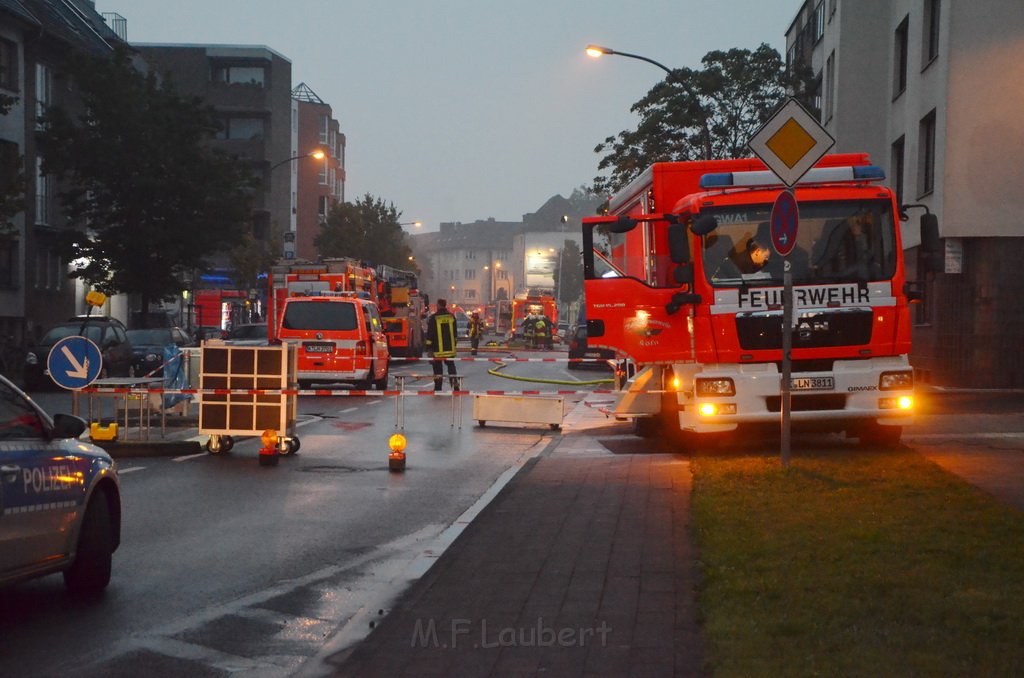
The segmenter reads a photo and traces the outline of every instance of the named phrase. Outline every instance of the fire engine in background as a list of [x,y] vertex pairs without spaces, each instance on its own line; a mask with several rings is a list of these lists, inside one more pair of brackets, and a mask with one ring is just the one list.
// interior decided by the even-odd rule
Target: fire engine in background
[[[609,216],[585,218],[583,229],[587,329],[589,344],[612,349],[635,364],[636,372],[617,402],[616,416],[633,419],[637,434],[654,435],[660,422],[683,432],[683,444],[696,444],[703,434],[725,433],[747,424],[778,424],[781,409],[783,262],[771,249],[768,223],[773,203],[783,186],[757,159],[654,164],[610,200]],[[882,169],[870,165],[867,154],[826,155],[794,188],[800,215],[797,242],[789,256],[793,285],[791,421],[838,431],[870,443],[895,443],[913,414],[913,372],[908,359],[912,334],[908,303],[920,295],[908,291],[899,223],[901,211],[891,190],[877,183],[885,179]],[[934,268],[939,226],[933,214],[921,217],[921,241],[926,269]],[[594,229],[602,225],[610,232],[609,257],[594,252]]]
[[391,356],[418,357],[423,355],[424,345],[423,320],[428,298],[419,292],[416,273],[401,270],[381,264],[377,270],[380,284],[384,285],[379,304],[389,344],[389,348]]
[[195,327],[197,332],[212,333],[217,336],[202,335],[198,338],[221,338],[227,328],[240,324],[251,322],[253,317],[258,314],[258,309],[253,309],[247,293],[239,290],[203,289],[195,291],[193,299],[193,316],[190,324]]
[[[389,354],[377,303],[380,288],[375,269],[353,258],[327,259],[320,263],[295,263],[273,266],[270,273],[267,318],[269,342],[293,341],[298,344],[298,378],[302,387],[317,382],[352,382],[365,389],[372,385],[383,389],[387,382]],[[323,305],[319,307],[292,303],[306,300]],[[287,312],[294,314],[294,319],[288,319]]]
[[511,332],[519,331],[521,321],[530,315],[546,316],[550,321],[553,327],[557,327],[558,317],[558,308],[556,298],[545,290],[532,289],[527,293],[523,293],[516,295],[512,302]]

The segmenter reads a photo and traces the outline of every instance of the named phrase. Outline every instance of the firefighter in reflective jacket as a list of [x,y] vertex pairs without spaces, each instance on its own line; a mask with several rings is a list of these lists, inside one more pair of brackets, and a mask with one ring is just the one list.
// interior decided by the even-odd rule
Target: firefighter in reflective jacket
[[445,299],[437,299],[437,311],[427,319],[427,333],[426,346],[432,357],[431,364],[434,376],[434,392],[442,391],[443,377],[443,365],[447,367],[452,389],[457,390],[458,386],[456,377],[457,373],[454,358],[456,354],[456,320],[453,314],[448,310]]

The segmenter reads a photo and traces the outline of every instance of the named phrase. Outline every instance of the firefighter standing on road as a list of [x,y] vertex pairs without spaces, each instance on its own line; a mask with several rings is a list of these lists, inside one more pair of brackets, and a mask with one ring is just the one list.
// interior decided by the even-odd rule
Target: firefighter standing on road
[[457,390],[458,386],[456,377],[457,373],[454,358],[456,354],[456,320],[453,314],[448,310],[445,299],[437,299],[437,311],[428,317],[427,324],[427,333],[426,346],[432,357],[431,364],[434,376],[434,391],[439,393],[442,389],[443,379],[443,366],[447,367],[448,374],[453,390]]
[[471,345],[471,355],[477,355],[480,340],[483,330],[482,323],[478,312],[473,312],[469,320],[468,333]]

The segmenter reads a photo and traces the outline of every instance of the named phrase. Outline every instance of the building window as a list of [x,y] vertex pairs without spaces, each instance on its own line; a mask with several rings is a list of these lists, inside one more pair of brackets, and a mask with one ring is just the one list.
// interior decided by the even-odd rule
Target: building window
[[476,273],[475,269],[466,269],[464,272],[464,278],[467,280],[471,280],[475,279],[475,275]]
[[814,43],[820,41],[824,34],[825,24],[825,11],[824,0],[819,0],[819,1],[814,10]]
[[837,0],[828,0],[828,19],[830,23],[836,11],[837,5]]
[[467,250],[465,253],[465,258],[468,260],[472,260],[476,258],[476,252],[472,250]]
[[328,196],[320,195],[322,196],[318,196],[318,214],[322,219],[326,218],[328,211],[329,204],[329,200]]
[[328,185],[328,156],[325,156],[321,162],[321,168],[319,173],[318,182],[321,185]]
[[259,140],[264,138],[264,120],[260,118],[229,117],[223,121],[222,129],[217,133],[216,138],[220,139],[241,140]]
[[824,91],[824,104],[823,119],[827,122],[833,117],[835,106],[835,53],[833,49],[827,58],[826,62]]
[[35,194],[36,199],[35,204],[36,208],[35,223],[39,225],[49,225],[49,217],[50,177],[43,172],[42,165],[43,161],[41,157],[37,157],[36,164],[36,189]]
[[229,84],[240,84],[264,87],[265,83],[265,68],[261,66],[221,65],[215,64],[212,68],[211,75],[213,82]]
[[320,125],[319,140],[322,145],[327,145],[329,141],[329,117],[325,115],[320,115]]
[[43,64],[36,64],[36,109],[37,129],[41,129],[41,119],[44,114],[51,103],[52,91],[52,76],[51,69],[47,66]]
[[18,91],[18,52],[16,43],[0,38],[0,87],[13,91]]
[[467,289],[463,290],[463,299],[469,301],[474,301],[476,298],[476,289]]
[[924,25],[926,32],[924,36],[924,48],[923,53],[924,61],[922,68],[926,67],[933,60],[938,56],[939,48],[940,4],[941,0],[925,0],[925,6]]
[[906,89],[907,81],[908,43],[908,37],[909,17],[905,17],[896,30],[894,36],[894,58],[893,99],[897,98]]
[[823,101],[823,82],[822,73],[819,71],[816,75],[812,84],[811,97],[812,112],[821,120]]
[[935,185],[936,145],[936,112],[934,108],[921,120],[919,128],[919,196],[930,194],[934,189]]
[[891,153],[890,170],[892,185],[896,194],[897,204],[901,206],[904,204],[904,180],[905,158],[905,137],[902,136],[891,145]]
[[58,291],[61,289],[64,276],[62,269],[62,259],[49,249],[47,248],[38,252],[36,259],[35,282],[35,288]]

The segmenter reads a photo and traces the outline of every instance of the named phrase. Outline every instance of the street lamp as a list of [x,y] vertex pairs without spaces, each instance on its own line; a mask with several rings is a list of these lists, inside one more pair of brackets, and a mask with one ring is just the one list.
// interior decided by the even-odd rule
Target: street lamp
[[[684,88],[695,104],[699,106],[699,96],[691,89],[690,84],[680,78],[675,71],[657,61],[641,55],[619,51],[599,45],[589,44],[585,49],[586,55],[596,58],[605,55],[616,55],[644,61],[664,70],[669,76],[665,79],[673,81]],[[706,115],[702,115],[702,133],[704,148],[704,160],[711,160],[711,138]]]
[[297,155],[277,163],[271,166],[271,171],[284,164],[297,160],[309,157],[312,157],[317,160],[322,160],[326,154],[322,149],[317,149],[309,153]]
[[415,228],[419,228],[423,225],[421,221],[414,221],[410,222],[399,222],[398,224],[399,226],[408,225],[414,226]]
[[666,71],[670,75],[674,74],[672,70],[660,63],[649,58],[639,55],[618,51],[602,46],[590,44],[585,49],[586,54],[594,58],[598,58],[603,55],[616,55],[645,61],[654,65]]

